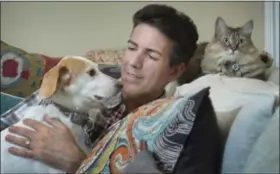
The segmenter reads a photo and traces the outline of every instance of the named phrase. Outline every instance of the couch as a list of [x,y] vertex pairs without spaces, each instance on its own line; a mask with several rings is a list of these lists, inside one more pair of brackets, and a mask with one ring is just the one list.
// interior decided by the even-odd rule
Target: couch
[[[215,110],[223,143],[223,147],[221,150],[221,173],[279,173],[279,68],[268,68],[267,81],[262,81],[253,79],[229,78],[218,75],[206,75],[190,83],[179,86],[172,86],[168,88],[168,95],[176,97],[192,94],[210,85],[210,97]],[[1,41],[1,114],[5,112],[10,108],[39,88],[44,73],[57,64],[61,58],[59,57],[52,57],[40,54],[30,53]],[[107,49],[91,50],[82,55],[98,63],[115,64],[119,64],[124,49]]]

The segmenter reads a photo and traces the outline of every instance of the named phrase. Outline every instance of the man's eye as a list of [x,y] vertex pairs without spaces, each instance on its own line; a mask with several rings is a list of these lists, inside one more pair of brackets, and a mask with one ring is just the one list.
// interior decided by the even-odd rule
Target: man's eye
[[148,54],[148,57],[153,60],[157,61],[159,59],[155,57],[150,54]]
[[136,47],[132,46],[128,46],[128,50],[136,50]]

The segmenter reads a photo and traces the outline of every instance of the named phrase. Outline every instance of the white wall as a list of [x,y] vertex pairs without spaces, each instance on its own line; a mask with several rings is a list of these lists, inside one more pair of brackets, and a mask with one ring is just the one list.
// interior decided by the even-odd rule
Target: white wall
[[[132,26],[131,18],[134,12],[149,2],[1,2],[1,40],[30,52],[42,53],[51,56],[62,56],[70,54],[83,54],[91,49],[102,48],[115,48],[125,46]],[[252,36],[256,46],[262,50],[264,47],[264,6],[263,2],[167,2],[163,2],[173,6],[189,15],[196,22],[200,36],[200,40],[207,40],[211,39],[214,32],[214,23],[217,16],[222,16],[230,25],[242,25],[250,19],[254,19],[254,30]]]
[[275,64],[278,68],[280,65],[279,66],[280,61],[280,40],[279,42],[280,33],[279,28],[280,30],[279,14],[280,16],[280,2],[275,2],[269,1],[271,2],[265,2],[265,6],[264,4],[265,9],[264,14],[265,12],[265,50],[269,52],[271,55],[271,56],[275,58]]

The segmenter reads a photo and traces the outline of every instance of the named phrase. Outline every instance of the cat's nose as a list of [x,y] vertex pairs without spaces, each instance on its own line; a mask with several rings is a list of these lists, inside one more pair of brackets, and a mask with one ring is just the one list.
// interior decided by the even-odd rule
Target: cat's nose
[[231,49],[233,53],[239,48],[236,46],[231,46]]

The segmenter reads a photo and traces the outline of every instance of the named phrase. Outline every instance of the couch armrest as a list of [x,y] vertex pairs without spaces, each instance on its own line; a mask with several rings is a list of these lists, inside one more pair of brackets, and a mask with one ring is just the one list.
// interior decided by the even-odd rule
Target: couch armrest
[[274,67],[269,69],[268,69],[266,73],[267,79],[267,81],[272,82],[278,85],[279,85],[279,67]]

